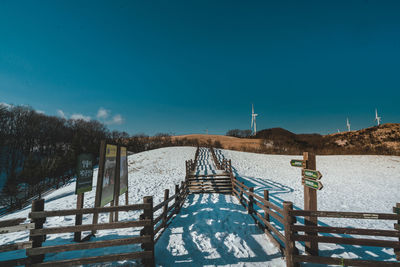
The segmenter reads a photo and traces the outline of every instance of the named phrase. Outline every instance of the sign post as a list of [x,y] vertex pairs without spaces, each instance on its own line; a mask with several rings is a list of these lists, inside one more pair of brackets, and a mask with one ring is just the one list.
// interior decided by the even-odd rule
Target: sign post
[[[100,207],[101,197],[101,193],[102,181],[104,170],[106,144],[105,140],[102,140],[100,146],[98,175],[97,179],[96,192],[95,199],[95,203],[94,207]],[[97,224],[98,220],[98,213],[94,213],[93,216],[93,224]],[[94,229],[92,233],[93,236],[96,232]]]
[[[75,194],[77,194],[77,209],[82,209],[84,202],[84,193],[92,190],[93,170],[93,156],[90,154],[82,154],[78,156],[76,172],[77,176]],[[75,220],[75,225],[82,225],[82,214],[77,214]],[[74,241],[79,242],[81,241],[81,232],[74,232]]]
[[[306,184],[306,180],[305,178],[304,189],[304,210],[317,211],[317,192],[314,187],[310,187]],[[314,153],[303,152],[303,161],[305,161],[305,169],[312,171],[316,171],[316,157]],[[305,243],[305,249],[307,253],[314,256],[318,256],[318,243],[315,241],[309,241]],[[305,226],[317,226],[318,217],[305,217]],[[306,232],[307,235],[313,236],[317,236],[317,232]],[[309,184],[311,180],[307,179]]]
[[[115,177],[114,196],[114,201],[110,204],[113,204],[113,206],[119,206],[119,202],[120,180],[120,175],[121,155],[121,146],[118,145],[117,148],[116,160],[115,173]],[[117,222],[118,220],[118,211],[114,211],[116,212],[110,212],[110,222],[114,222],[113,221]],[[114,214],[114,218],[113,216]]]

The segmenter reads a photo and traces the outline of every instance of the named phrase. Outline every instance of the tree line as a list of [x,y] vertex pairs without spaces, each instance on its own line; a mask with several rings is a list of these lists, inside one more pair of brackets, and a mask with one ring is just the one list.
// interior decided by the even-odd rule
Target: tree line
[[[173,139],[169,134],[161,133],[154,136],[150,136],[143,134],[138,134],[131,136],[127,132],[111,131],[103,124],[95,120],[90,121],[60,118],[39,113],[27,106],[5,106],[0,104],[0,176],[6,177],[6,182],[2,189],[2,193],[13,197],[20,191],[17,187],[23,184],[31,188],[38,188],[40,194],[40,187],[36,186],[42,183],[47,184],[46,180],[56,180],[61,177],[64,182],[75,175],[75,169],[77,162],[77,156],[82,153],[92,153],[98,163],[100,144],[101,140],[105,140],[110,143],[119,143],[127,146],[128,151],[136,153],[148,150],[169,146],[197,146],[201,144],[195,139]],[[220,148],[220,144],[209,143],[200,145],[216,145]]]

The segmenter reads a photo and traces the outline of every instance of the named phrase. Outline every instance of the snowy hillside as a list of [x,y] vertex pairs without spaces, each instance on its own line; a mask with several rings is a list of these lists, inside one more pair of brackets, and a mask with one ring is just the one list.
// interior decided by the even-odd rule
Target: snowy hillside
[[[190,195],[182,209],[155,247],[156,263],[161,266],[201,266],[201,264],[239,266],[284,266],[282,256],[254,224],[247,212],[239,205],[237,200],[231,196],[213,194],[209,195]],[[317,168],[323,175],[322,181],[324,188],[318,192],[318,206],[320,210],[329,210],[379,212],[390,213],[396,202],[400,202],[400,157],[380,156],[317,156]],[[266,155],[223,150],[224,157],[232,160],[235,174],[249,186],[255,186],[255,191],[261,195],[264,189],[269,189],[271,201],[280,205],[283,200],[293,201],[296,208],[303,208],[303,193],[299,168],[290,167],[290,159],[299,157],[276,155]],[[153,195],[155,205],[163,200],[164,188],[174,192],[174,186],[185,179],[185,160],[194,158],[195,148],[189,147],[170,147],[144,152],[129,156],[129,204],[141,203],[144,196]],[[322,244],[319,248],[331,251],[333,255],[341,257],[367,257],[384,260],[389,260],[394,257],[393,250],[372,248],[368,250],[347,246],[328,245]],[[70,184],[46,196],[45,210],[72,209],[76,207],[75,183]],[[112,253],[115,248],[119,252],[141,250],[136,244],[122,247],[90,250],[75,252],[68,252],[46,255],[46,259],[56,260],[77,257],[101,255],[105,253]],[[368,220],[343,220],[338,221],[344,226],[367,228],[393,229],[393,224]],[[106,240],[116,235],[123,237],[139,231],[130,229],[100,231],[94,240]],[[0,235],[0,245],[27,240],[27,232]],[[74,225],[74,216],[58,218],[49,218],[44,227]],[[49,235],[43,246],[71,242],[72,234]],[[85,207],[93,207],[97,169],[94,173],[94,189],[85,195]],[[31,206],[1,218],[2,220],[20,217],[27,217]],[[0,260],[9,259],[25,253],[25,250],[16,252],[0,253]],[[120,214],[120,221],[139,214],[130,212]],[[341,226],[328,219],[320,219],[324,223],[331,226]],[[108,214],[101,214],[99,222],[108,222]],[[84,215],[83,224],[91,223],[92,218]],[[125,203],[122,195],[119,203]],[[198,226],[201,221],[203,226]]]

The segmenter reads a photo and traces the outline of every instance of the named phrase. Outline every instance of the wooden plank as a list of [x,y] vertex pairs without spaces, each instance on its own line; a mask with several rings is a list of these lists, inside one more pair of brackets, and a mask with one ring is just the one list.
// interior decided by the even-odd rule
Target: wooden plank
[[34,212],[29,213],[29,217],[33,219],[38,218],[42,218],[60,216],[65,216],[81,214],[100,213],[112,212],[119,211],[125,211],[142,210],[149,207],[149,204],[134,204],[132,205],[121,206],[105,207],[87,208],[81,209],[59,210],[50,211]]
[[234,183],[235,183],[239,186],[245,189],[249,190],[251,188],[249,187],[245,185],[243,185],[245,184],[241,182],[236,179],[235,178]]
[[224,176],[228,177],[231,175],[228,173],[224,173],[222,174],[215,174],[199,175],[188,175],[189,178],[196,177],[194,178],[199,177],[224,177]]
[[26,221],[26,218],[15,218],[17,219],[13,219],[0,221],[0,227],[7,227],[17,225],[22,223]]
[[188,179],[187,182],[192,182],[207,181],[231,181],[231,178],[229,177],[225,178],[221,178],[205,179]]
[[230,180],[222,181],[206,180],[202,181],[190,181],[188,182],[188,186],[200,184],[202,185],[203,184],[218,184],[216,185],[223,184],[231,184],[231,181]]
[[3,245],[0,246],[0,252],[5,252],[9,251],[20,250],[30,248],[32,247],[32,241],[28,241],[24,242],[20,242],[11,244]]
[[189,190],[231,190],[233,189],[229,186],[198,186],[194,187],[189,187]]
[[175,193],[174,195],[170,197],[166,200],[162,201],[162,202],[155,206],[154,206],[153,210],[154,212],[160,209],[168,203],[174,199],[175,199],[176,195]]
[[119,222],[100,224],[94,224],[74,226],[57,227],[31,230],[30,236],[39,236],[49,234],[67,233],[80,231],[101,230],[112,229],[147,226],[151,224],[151,220],[142,220],[138,221],[129,221]]
[[299,255],[294,255],[293,258],[295,262],[305,262],[330,265],[351,266],[368,266],[372,267],[381,266],[396,266],[398,267],[400,265],[398,262],[382,261],[363,260],[355,259],[347,259],[332,257],[321,257],[317,256]]
[[33,223],[29,223],[27,224],[23,224],[12,226],[4,227],[0,228],[0,234],[3,234],[17,232],[24,231],[32,229],[34,229],[35,224]]
[[23,258],[16,259],[10,260],[0,261],[0,264],[3,266],[16,266],[25,265],[27,264],[29,259],[25,257]]
[[382,240],[368,239],[355,238],[335,237],[322,236],[298,235],[294,235],[294,240],[297,241],[312,241],[324,243],[346,244],[353,245],[369,246],[378,247],[396,248],[400,248],[400,243],[397,241]]
[[269,209],[266,207],[262,205],[258,202],[255,202],[255,204],[259,207],[265,212],[270,215],[283,224],[284,222],[283,218],[277,213],[274,212],[270,209]]
[[320,217],[341,218],[367,219],[371,219],[392,220],[396,220],[400,219],[400,215],[395,214],[381,213],[372,213],[352,212],[348,212],[326,211],[322,211],[300,210],[294,210],[289,213],[294,216],[301,216]]
[[258,194],[252,193],[251,194],[251,195],[266,206],[267,206],[271,209],[273,209],[277,211],[278,213],[282,214],[283,210],[283,209],[274,204],[269,201],[267,201],[260,196],[256,195]]
[[257,217],[266,225],[267,229],[274,233],[278,238],[281,242],[284,242],[285,238],[283,234],[278,231],[271,223],[267,221],[258,213],[256,213]]
[[84,258],[72,259],[57,261],[51,261],[32,265],[32,267],[47,266],[73,266],[87,264],[103,262],[111,262],[127,260],[138,259],[147,259],[152,257],[152,251],[139,251],[141,252],[124,253],[120,254],[116,254],[101,256],[90,257]]
[[400,237],[400,232],[393,230],[364,229],[358,228],[349,228],[333,227],[315,226],[293,225],[290,227],[295,231],[301,231],[325,233],[347,234],[362,235],[380,236],[393,237]]
[[51,246],[42,247],[27,249],[27,255],[31,256],[34,255],[38,255],[50,253],[55,253],[69,251],[89,249],[117,246],[132,244],[143,243],[147,243],[151,242],[151,236],[147,235],[145,236],[133,237],[129,238],[117,239],[101,241],[70,244]]

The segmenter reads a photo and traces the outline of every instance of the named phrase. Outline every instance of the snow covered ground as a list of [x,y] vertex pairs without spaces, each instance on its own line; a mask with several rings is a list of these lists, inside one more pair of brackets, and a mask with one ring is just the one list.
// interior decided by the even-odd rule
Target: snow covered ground
[[[318,191],[318,210],[333,211],[343,211],[381,213],[392,213],[392,207],[400,201],[400,157],[394,156],[371,156],[316,156],[317,168],[323,175],[321,181],[324,186],[322,190]],[[269,190],[271,201],[281,206],[283,201],[292,201],[295,208],[304,208],[303,188],[301,181],[301,168],[291,167],[289,163],[291,159],[303,159],[299,156],[266,155],[251,153],[246,153],[226,150],[222,152],[225,157],[232,160],[234,172],[246,185],[255,187],[255,192],[262,196],[264,190]],[[370,247],[364,247],[347,245],[319,244],[320,256],[330,256],[346,258],[358,258],[374,260],[396,260],[393,249]],[[371,220],[341,219],[319,218],[319,225],[324,226],[381,229],[394,230],[393,221]],[[367,236],[356,236],[364,238],[370,238]],[[385,238],[389,240],[397,240],[394,238]],[[334,234],[330,236],[341,236]],[[379,237],[380,240],[386,237]]]
[[[161,266],[284,266],[282,256],[261,232],[234,197],[215,194],[190,195],[183,207],[156,245],[156,262]],[[396,202],[400,202],[400,157],[384,156],[317,156],[317,168],[323,175],[322,181],[324,188],[318,192],[318,206],[320,210],[330,210],[376,212],[390,213]],[[149,151],[129,156],[129,204],[141,203],[144,196],[153,195],[155,205],[162,201],[164,192],[167,188],[173,193],[176,185],[185,179],[185,160],[194,158],[195,148],[189,147],[173,147]],[[290,159],[302,157],[275,155],[267,155],[223,150],[224,157],[232,160],[235,173],[250,186],[255,186],[255,191],[261,195],[264,189],[269,189],[271,200],[279,205],[285,200],[292,201],[297,208],[303,208],[303,189],[301,184],[300,169],[289,166]],[[320,244],[323,255],[381,260],[394,260],[393,250],[355,246]],[[70,209],[76,208],[75,183],[72,183],[46,196],[45,210]],[[53,254],[46,254],[46,260],[50,260],[101,255],[109,253],[134,251],[141,249],[136,245],[106,248]],[[320,219],[320,224],[393,230],[393,221]],[[138,235],[138,231],[131,229],[99,231],[94,240],[104,240]],[[69,243],[73,238],[72,234],[48,235],[44,246]],[[23,233],[0,235],[0,245],[28,240],[28,233]],[[74,225],[74,216],[58,218],[49,218],[44,227]],[[85,194],[85,207],[93,207],[97,173],[95,169],[93,191]],[[30,210],[30,206],[22,210],[2,217],[2,220],[20,217],[27,217]],[[0,260],[15,258],[25,251],[0,253]],[[120,214],[120,221],[139,216],[137,212],[123,213]],[[108,222],[108,214],[101,214],[99,222]],[[83,223],[88,225],[92,220],[91,216],[84,216]],[[119,202],[123,203],[124,195]]]

